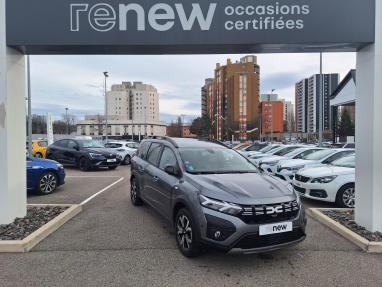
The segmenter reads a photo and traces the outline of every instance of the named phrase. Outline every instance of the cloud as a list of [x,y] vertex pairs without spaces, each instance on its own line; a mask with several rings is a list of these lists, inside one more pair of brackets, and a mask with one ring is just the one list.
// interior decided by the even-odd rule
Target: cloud
[[[216,63],[225,64],[228,57],[234,62],[244,55],[202,55],[120,56],[81,56],[31,56],[32,96],[32,107],[34,113],[41,113],[52,112],[58,119],[64,112],[66,107],[79,117],[92,113],[103,113],[104,107],[104,81],[103,72],[108,71],[110,75],[107,81],[108,86],[126,81],[140,81],[156,86],[160,95],[160,111],[162,120],[175,119],[179,114],[189,115],[193,117],[200,115],[200,90],[205,78],[213,76]],[[295,82],[319,72],[319,54],[258,54],[258,62],[261,68],[261,78],[260,89],[262,93],[266,93],[275,88],[280,97],[293,100]],[[355,53],[329,53],[324,55],[324,72],[339,72],[343,78],[350,69],[355,68]]]

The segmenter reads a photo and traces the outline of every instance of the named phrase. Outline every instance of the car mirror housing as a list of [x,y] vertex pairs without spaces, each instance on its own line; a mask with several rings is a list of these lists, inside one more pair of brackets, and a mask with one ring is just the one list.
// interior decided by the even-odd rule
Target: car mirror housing
[[165,172],[169,174],[174,176],[178,176],[179,175],[179,171],[176,167],[171,165],[167,165],[164,169]]

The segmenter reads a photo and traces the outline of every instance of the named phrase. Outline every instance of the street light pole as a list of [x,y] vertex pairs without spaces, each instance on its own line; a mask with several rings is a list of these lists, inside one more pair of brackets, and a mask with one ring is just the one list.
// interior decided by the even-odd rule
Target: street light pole
[[105,139],[107,143],[108,141],[108,111],[107,94],[107,79],[109,76],[107,71],[105,71],[104,73],[103,71],[104,77],[104,89],[105,107],[105,129],[106,135]]
[[65,109],[66,113],[66,117],[65,115],[67,127],[66,132],[67,135],[69,135],[69,125],[68,112],[69,108],[66,107]]
[[320,53],[320,95],[319,100],[320,98],[319,105],[319,146],[322,147],[323,137],[323,121],[324,97],[324,86],[323,71],[322,64],[323,66],[323,61],[322,57],[323,55],[321,51]]
[[27,77],[28,97],[28,142],[29,142],[28,146],[28,150],[29,156],[33,157],[32,156],[32,123],[31,104],[31,88],[30,69],[30,57],[31,56],[27,55]]
[[[271,117],[271,144],[273,141],[273,107],[271,102],[270,106],[271,110],[270,109]],[[268,97],[269,103],[270,101],[271,96],[272,98],[273,93],[275,90],[276,89],[272,89],[271,92],[269,99]]]

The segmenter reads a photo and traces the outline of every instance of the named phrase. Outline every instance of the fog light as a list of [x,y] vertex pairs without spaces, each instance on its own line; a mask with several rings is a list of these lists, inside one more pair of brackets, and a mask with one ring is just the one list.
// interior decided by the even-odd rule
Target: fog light
[[214,234],[215,239],[218,239],[220,237],[221,233],[220,231],[216,231]]

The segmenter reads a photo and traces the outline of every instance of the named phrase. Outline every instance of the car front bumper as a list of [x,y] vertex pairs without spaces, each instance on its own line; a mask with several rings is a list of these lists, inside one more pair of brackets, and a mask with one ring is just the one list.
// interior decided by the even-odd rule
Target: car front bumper
[[[306,220],[305,213],[302,207],[295,218],[279,222],[292,222],[292,231],[267,235],[259,235],[259,229],[262,224],[248,224],[241,220],[240,218],[205,208],[202,208],[205,216],[205,220],[201,226],[201,235],[202,241],[206,244],[231,253],[238,253],[247,254],[259,252],[264,252],[282,248],[296,244],[304,240],[306,236],[305,233]],[[218,222],[222,222],[223,226],[217,226],[214,231],[219,229],[223,235],[228,229],[229,236],[223,240],[215,240],[211,238],[211,232],[209,237],[209,228],[206,227],[209,225],[207,218],[212,216]],[[226,228],[231,227],[231,230]]]
[[92,167],[114,167],[120,165],[120,161],[121,162],[117,157],[115,162],[108,162],[107,159],[91,159],[91,163]]
[[337,182],[325,183],[326,184],[318,183],[305,183],[294,180],[293,179],[292,184],[294,189],[301,197],[328,202],[335,202],[336,200],[336,195],[337,191],[339,188],[336,183]]

